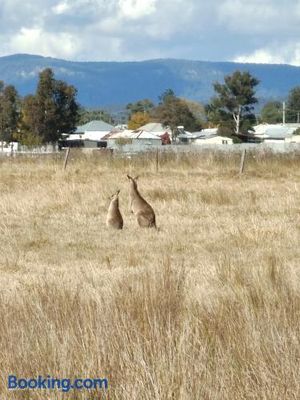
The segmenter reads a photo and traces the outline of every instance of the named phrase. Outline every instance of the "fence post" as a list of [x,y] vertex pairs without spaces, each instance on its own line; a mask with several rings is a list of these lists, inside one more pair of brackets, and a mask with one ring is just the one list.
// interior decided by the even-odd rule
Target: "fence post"
[[241,158],[239,171],[239,175],[240,175],[244,172],[245,158],[246,154],[246,150],[245,148],[242,152]]
[[70,147],[68,147],[65,155],[63,169],[66,170],[67,165],[70,152]]

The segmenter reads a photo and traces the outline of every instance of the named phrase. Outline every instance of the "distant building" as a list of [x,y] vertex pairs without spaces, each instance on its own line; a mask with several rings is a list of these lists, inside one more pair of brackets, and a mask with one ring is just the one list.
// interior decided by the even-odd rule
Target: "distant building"
[[129,130],[124,130],[116,132],[113,131],[102,138],[107,141],[107,147],[111,149],[118,150],[125,152],[135,152],[149,150],[162,146],[162,139],[158,136],[150,132]]
[[217,134],[218,128],[210,128],[208,129],[204,129],[200,131],[194,132],[190,132],[181,130],[177,137],[179,143],[184,144],[202,145],[211,144],[233,144],[233,140],[231,138],[227,137],[220,136]]
[[17,152],[19,149],[19,143],[17,142],[9,142],[1,141],[0,144],[0,151],[4,153],[10,153]]
[[94,120],[82,125],[77,127],[74,133],[66,135],[63,134],[63,139],[59,141],[59,147],[86,147],[93,148],[102,147],[106,147],[107,142],[101,139],[110,132],[114,128],[113,125],[107,123],[101,120]]
[[138,128],[137,130],[141,130],[143,131],[150,132],[159,136],[164,133],[166,132],[170,134],[172,133],[170,127],[169,127],[157,122],[150,122]]
[[161,138],[162,142],[162,144],[166,145],[167,144],[171,144],[171,140],[172,132],[170,128],[169,127],[157,122],[151,122],[142,126],[135,130],[140,132],[142,131],[146,132],[151,133]]
[[249,132],[253,138],[259,141],[268,142],[273,142],[284,141],[288,138],[291,138],[296,130],[300,128],[300,124],[294,123],[288,123],[284,124],[260,124],[253,127],[254,131]]
[[228,137],[213,135],[214,136],[200,137],[199,137],[192,142],[193,145],[232,145],[233,143],[233,139]]
[[300,135],[294,135],[291,137],[285,138],[285,143],[293,143],[300,144]]
[[114,128],[113,125],[107,123],[101,120],[94,120],[82,125],[77,127],[77,128],[74,133],[76,135],[80,135],[83,140],[87,139],[89,140],[93,140],[97,141],[100,140],[109,132]]

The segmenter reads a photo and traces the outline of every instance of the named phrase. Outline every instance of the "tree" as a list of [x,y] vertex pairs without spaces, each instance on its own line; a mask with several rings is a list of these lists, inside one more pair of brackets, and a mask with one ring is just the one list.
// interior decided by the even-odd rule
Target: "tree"
[[132,114],[129,121],[128,122],[128,129],[132,129],[134,130],[150,122],[150,116],[148,113],[142,112],[137,112],[133,114]]
[[193,115],[198,125],[201,126],[201,127],[205,125],[207,121],[206,111],[205,106],[201,103],[196,101],[188,100],[190,99],[181,98],[181,99],[187,106]]
[[54,73],[49,67],[40,73],[36,94],[26,97],[23,102],[22,113],[22,119],[21,128],[24,131],[20,133],[20,137],[29,137],[39,139],[41,143],[45,143],[50,142],[55,143],[60,137],[62,133],[71,133],[75,128],[78,118],[78,110],[79,106],[76,100],[77,91],[73,86],[54,78]]
[[156,120],[160,122],[165,126],[169,126],[172,132],[172,139],[174,140],[176,136],[178,126],[184,126],[185,129],[193,131],[199,129],[199,125],[196,120],[194,116],[187,105],[185,101],[177,97],[171,89],[169,89],[163,93],[160,97],[160,103],[153,111],[152,115]]
[[40,137],[41,135],[42,142],[53,142],[57,139],[57,135],[56,122],[57,121],[55,99],[54,100],[55,86],[54,73],[49,67],[40,73],[38,85],[35,97],[36,115],[35,119],[36,125],[34,126],[34,130]]
[[300,86],[299,86],[290,90],[289,95],[287,101],[287,106],[286,121],[289,122],[300,122]]
[[282,104],[278,101],[268,101],[264,106],[261,111],[260,116],[260,120],[265,123],[278,123],[282,121]]
[[251,76],[249,72],[244,72],[236,71],[232,74],[224,77],[225,84],[215,83],[214,86],[217,96],[213,98],[211,103],[208,109],[208,113],[215,121],[219,118],[218,122],[221,126],[224,121],[226,126],[231,122],[234,134],[238,136],[241,132],[246,133],[251,126],[255,121],[255,117],[253,113],[253,104],[257,103],[257,100],[255,96],[255,88],[259,82],[255,77]]
[[102,120],[110,124],[114,124],[114,119],[110,113],[101,109],[88,109],[80,106],[79,110],[78,114],[79,114],[78,124],[81,125],[85,124],[93,120]]
[[15,138],[23,144],[30,146],[38,145],[42,143],[42,137],[39,133],[38,126],[39,128],[38,120],[39,116],[38,109],[38,103],[36,97],[33,95],[29,95],[24,98],[22,102],[21,113],[19,124],[19,130]]
[[159,103],[160,105],[163,104],[169,100],[176,98],[175,92],[173,90],[169,88],[170,89],[166,89],[159,97]]
[[[60,137],[61,133],[67,133],[72,132],[76,129],[76,125],[78,118],[78,112],[79,106],[76,101],[76,97],[77,91],[74,86],[69,85],[60,80],[55,82],[54,93],[53,92],[56,109],[56,125],[58,137]],[[57,137],[54,137],[54,140],[57,140]]]
[[130,117],[134,114],[139,112],[150,113],[152,109],[153,111],[154,106],[153,102],[151,100],[147,99],[143,99],[136,102],[127,104],[126,109],[129,113],[129,117]]
[[0,81],[0,119],[1,139],[8,142],[13,140],[13,135],[16,131],[19,117],[19,97],[15,87],[11,85],[5,86],[4,82]]

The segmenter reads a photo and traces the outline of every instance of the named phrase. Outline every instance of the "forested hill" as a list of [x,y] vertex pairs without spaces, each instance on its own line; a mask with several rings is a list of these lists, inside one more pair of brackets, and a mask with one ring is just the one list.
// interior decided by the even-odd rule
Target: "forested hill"
[[284,99],[291,88],[300,85],[300,67],[284,65],[258,64],[243,64],[228,62],[215,62],[163,59],[134,62],[76,62],[25,54],[19,54],[10,56],[0,57],[0,79],[7,84],[13,84],[21,95],[24,95],[35,92],[39,72],[46,67],[52,68],[56,79],[62,79],[78,88],[78,100],[85,107],[99,107],[115,105],[123,105],[146,97],[157,103],[160,94],[169,88],[173,89],[176,95],[207,103],[213,94],[213,82],[217,81],[222,82],[224,75],[231,74],[234,70],[248,71],[261,81],[256,94],[262,102],[272,99]]

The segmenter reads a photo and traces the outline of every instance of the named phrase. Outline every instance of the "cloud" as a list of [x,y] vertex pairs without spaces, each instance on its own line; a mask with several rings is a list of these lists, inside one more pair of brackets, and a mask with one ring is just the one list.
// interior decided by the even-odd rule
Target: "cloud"
[[241,63],[253,63],[280,64],[284,62],[284,58],[280,55],[278,53],[276,54],[272,54],[271,50],[264,49],[260,49],[255,51],[251,54],[240,55],[233,59],[233,61]]
[[118,4],[121,16],[127,17],[129,19],[136,19],[153,14],[156,10],[156,6],[157,0],[119,0]]
[[53,13],[58,15],[65,14],[70,8],[70,6],[67,1],[62,1],[64,2],[61,2],[52,7],[51,9]]
[[38,53],[38,54],[46,56],[50,55],[54,53],[59,57],[68,57],[74,55],[78,49],[78,44],[74,39],[71,34],[63,32],[54,33],[50,32],[45,32],[40,28],[21,28],[11,40],[10,45],[11,49],[16,48],[21,49],[22,52],[34,54]]
[[218,19],[226,28],[235,32],[238,32],[264,33],[271,29],[272,31],[274,28],[274,24],[286,11],[286,7],[279,4],[275,7],[276,0],[267,0],[263,1],[257,0],[248,1],[240,0],[225,0],[220,6],[217,11]]
[[262,48],[255,51],[252,53],[239,55],[232,60],[236,62],[247,63],[256,63],[279,64],[288,64],[296,66],[300,66],[300,42],[291,42],[289,43],[285,43],[284,46],[280,46],[280,44],[275,45],[271,45],[270,48]]
[[299,64],[299,50],[298,39],[300,31],[300,1],[257,0],[197,0],[42,0],[0,0],[0,55],[25,52],[77,60],[134,60],[164,57],[210,60],[229,60],[266,62],[295,63]]

